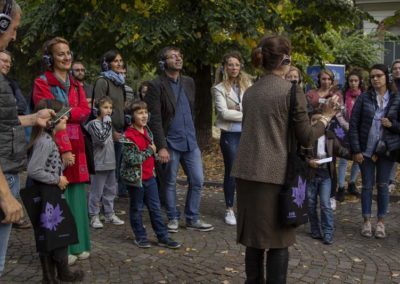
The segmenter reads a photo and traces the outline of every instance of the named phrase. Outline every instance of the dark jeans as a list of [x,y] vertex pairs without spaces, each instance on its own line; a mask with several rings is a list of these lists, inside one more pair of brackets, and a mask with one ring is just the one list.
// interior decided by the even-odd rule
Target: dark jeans
[[144,203],[148,209],[150,216],[150,220],[154,231],[159,241],[160,240],[165,240],[168,236],[167,228],[162,217],[160,202],[159,200],[157,183],[155,177],[143,182],[142,187],[127,186],[127,189],[130,196],[130,220],[131,226],[137,240],[147,239],[146,231],[143,225],[142,216],[143,209]]
[[377,188],[377,207],[378,211],[377,214],[378,218],[382,218],[386,215],[388,207],[389,201],[389,196],[388,187],[391,171],[393,167],[394,162],[385,157],[379,157],[377,161],[373,162],[371,158],[365,157],[363,162],[360,165],[362,177],[362,191],[361,196],[362,214],[364,218],[370,218],[372,213],[372,192],[375,184]]
[[116,167],[115,171],[117,183],[118,183],[118,195],[126,195],[127,193],[126,187],[124,183],[121,181],[120,176],[120,170],[122,158],[122,144],[118,142],[114,142],[114,147],[116,163]]
[[220,144],[222,155],[223,155],[225,172],[224,170],[224,182],[223,186],[226,205],[227,209],[233,207],[235,192],[235,178],[230,175],[234,160],[236,156],[237,149],[240,141],[241,132],[233,132],[221,131]]
[[263,283],[272,284],[285,284],[286,282],[289,255],[288,248],[271,249],[267,250],[266,265],[267,278],[265,282],[264,277],[264,249],[259,249],[250,247],[246,247],[245,263],[246,279],[245,284],[259,284]]

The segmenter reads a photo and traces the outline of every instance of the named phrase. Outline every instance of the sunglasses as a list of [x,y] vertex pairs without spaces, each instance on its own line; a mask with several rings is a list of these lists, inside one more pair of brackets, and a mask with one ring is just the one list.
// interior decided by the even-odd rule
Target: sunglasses
[[285,54],[283,57],[282,61],[281,61],[280,65],[290,65],[291,63],[291,56]]

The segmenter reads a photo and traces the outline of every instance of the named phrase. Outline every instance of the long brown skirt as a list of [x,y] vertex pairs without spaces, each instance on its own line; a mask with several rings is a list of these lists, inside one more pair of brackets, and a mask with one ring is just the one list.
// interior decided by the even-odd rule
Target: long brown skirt
[[271,184],[245,180],[240,179],[236,179],[237,185],[237,213],[238,217],[237,228],[237,242],[249,247],[262,249],[277,248],[284,248],[293,245],[296,241],[294,228],[286,227],[282,226],[279,222],[278,207],[278,196],[281,186],[275,184]]

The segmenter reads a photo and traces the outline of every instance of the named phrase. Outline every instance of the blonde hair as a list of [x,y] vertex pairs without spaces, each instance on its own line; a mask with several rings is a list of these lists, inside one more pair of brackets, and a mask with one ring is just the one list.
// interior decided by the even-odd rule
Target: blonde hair
[[[232,86],[231,86],[227,72],[225,72],[225,66],[230,58],[236,58],[242,66],[243,62],[242,57],[239,51],[231,51],[227,53],[223,56],[223,58],[222,62],[218,67],[215,77],[215,85],[216,85],[222,82],[224,86],[227,91],[230,91]],[[250,78],[247,73],[244,72],[241,67],[237,80],[236,80],[241,90],[245,90],[251,85],[251,81]]]

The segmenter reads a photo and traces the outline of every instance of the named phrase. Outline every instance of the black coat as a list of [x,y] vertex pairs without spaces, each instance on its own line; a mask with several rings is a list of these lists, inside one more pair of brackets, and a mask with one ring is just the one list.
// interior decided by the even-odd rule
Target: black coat
[[[355,154],[364,152],[366,149],[368,141],[368,135],[374,118],[375,112],[378,107],[376,98],[376,94],[373,90],[369,90],[358,97],[352,110],[352,115],[350,121],[350,127],[349,132],[351,151]],[[391,92],[385,117],[389,118],[392,124],[392,126],[388,128],[384,127],[383,141],[385,140],[389,151],[400,149],[400,96],[396,93]]]
[[[176,100],[175,96],[169,82],[170,79],[164,74],[163,74],[150,82],[146,95],[144,99],[148,106],[148,109],[151,115],[148,124],[154,136],[154,141],[157,149],[167,148],[167,143],[166,139],[170,125],[175,116]],[[181,76],[180,78],[182,86],[185,92],[189,102],[193,119],[194,117],[195,89],[194,80],[190,77],[186,76]]]

